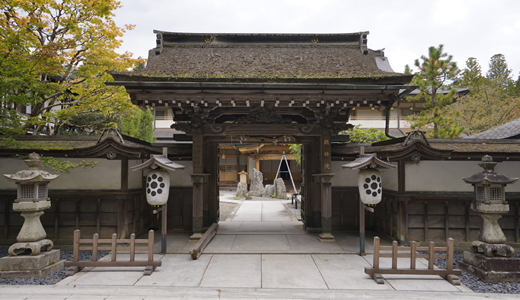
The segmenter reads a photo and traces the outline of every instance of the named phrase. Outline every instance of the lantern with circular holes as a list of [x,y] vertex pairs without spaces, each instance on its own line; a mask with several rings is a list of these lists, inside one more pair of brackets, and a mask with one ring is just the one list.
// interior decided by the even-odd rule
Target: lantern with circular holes
[[146,180],[146,192],[147,202],[151,205],[163,205],[167,202],[169,194],[170,183],[170,179],[169,172],[163,169],[155,169],[148,172]]
[[379,169],[388,169],[395,168],[395,166],[389,163],[387,163],[377,158],[376,154],[362,154],[356,160],[342,166],[344,168],[348,168],[354,170],[359,170],[358,177],[358,188],[361,202],[368,205],[377,205],[382,199],[382,180]]
[[358,174],[358,184],[360,199],[364,204],[373,205],[377,204],[381,201],[382,197],[382,185],[381,176],[379,170],[375,169],[361,169]]
[[141,164],[130,168],[134,171],[143,170],[149,170],[146,177],[145,189],[147,201],[150,205],[157,206],[166,204],[169,196],[170,182],[170,178],[169,171],[173,171],[181,169],[184,169],[184,166],[171,161],[165,156],[161,155],[154,155],[152,154],[149,160]]

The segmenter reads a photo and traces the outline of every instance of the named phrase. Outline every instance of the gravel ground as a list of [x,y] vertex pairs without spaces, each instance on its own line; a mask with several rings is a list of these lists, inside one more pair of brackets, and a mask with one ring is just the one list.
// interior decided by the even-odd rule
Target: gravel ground
[[[507,282],[497,283],[485,283],[481,281],[476,277],[473,276],[466,272],[462,271],[461,282],[475,292],[482,293],[492,293],[515,294],[520,294],[520,283],[511,283]],[[454,268],[458,268],[458,262],[463,260],[463,252],[454,252]],[[445,269],[446,267],[446,259],[435,259],[434,263],[437,267]],[[515,254],[515,257],[520,257],[520,254]],[[443,252],[437,252],[440,254]]]
[[[51,273],[47,276],[43,278],[0,278],[0,285],[53,285],[66,278],[66,267]],[[72,249],[68,250],[60,250],[60,259],[65,260],[72,261]],[[82,250],[80,252],[80,260],[92,260],[92,251]],[[0,257],[8,256],[8,247],[0,247]],[[102,250],[98,252],[98,257],[100,258],[108,254],[110,251]]]
[[226,221],[226,220],[232,211],[233,211],[237,204],[235,203],[220,201],[220,213],[219,220],[222,221]]

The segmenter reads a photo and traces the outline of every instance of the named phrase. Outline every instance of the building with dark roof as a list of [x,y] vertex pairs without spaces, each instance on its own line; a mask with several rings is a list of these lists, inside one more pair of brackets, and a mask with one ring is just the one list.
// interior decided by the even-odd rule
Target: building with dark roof
[[518,118],[509,122],[491,129],[469,136],[464,138],[471,139],[520,139],[520,118]]

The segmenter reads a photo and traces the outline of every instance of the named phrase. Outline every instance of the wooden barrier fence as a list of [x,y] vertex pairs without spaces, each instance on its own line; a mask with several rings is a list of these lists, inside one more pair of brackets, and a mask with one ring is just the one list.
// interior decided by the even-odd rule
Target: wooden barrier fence
[[[145,266],[144,275],[150,275],[158,267],[162,265],[162,261],[153,261],[154,230],[150,230],[148,234],[148,239],[135,239],[135,233],[131,234],[130,239],[117,239],[117,233],[113,234],[111,239],[99,239],[98,233],[94,234],[92,239],[80,239],[80,230],[75,230],[73,244],[73,262],[69,261],[65,262],[65,267],[68,267],[67,276],[73,275],[86,267],[136,267]],[[89,250],[93,251],[92,256],[92,261],[79,261],[79,250]],[[110,261],[98,261],[98,250],[111,250],[111,257]],[[130,251],[130,257],[129,261],[116,261],[117,251]],[[135,261],[135,250],[139,251],[146,250],[149,258],[145,261]],[[136,244],[146,244],[146,246],[136,246]]]
[[[365,273],[369,275],[379,284],[384,284],[382,274],[400,274],[423,275],[439,275],[447,280],[454,285],[460,285],[460,281],[457,275],[461,276],[461,270],[457,269],[453,269],[453,259],[454,241],[451,237],[447,239],[447,247],[435,247],[432,240],[428,247],[417,247],[416,242],[412,242],[410,247],[402,246],[398,247],[397,241],[393,241],[392,246],[380,246],[380,241],[379,237],[374,237],[374,256],[372,268],[365,268]],[[392,257],[392,268],[379,268],[380,257]],[[416,263],[418,258],[428,258],[428,269],[416,269]],[[434,258],[442,258],[446,259],[446,269],[435,269],[434,262]],[[410,258],[410,268],[397,268],[398,258]],[[420,254],[416,251],[424,251],[429,254]],[[447,254],[434,254],[441,251],[447,252]],[[380,251],[391,251],[391,253],[380,253]]]

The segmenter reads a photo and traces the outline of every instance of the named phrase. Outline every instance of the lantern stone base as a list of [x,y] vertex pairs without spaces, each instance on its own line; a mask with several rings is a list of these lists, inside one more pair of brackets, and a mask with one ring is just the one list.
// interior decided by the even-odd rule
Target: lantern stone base
[[53,247],[53,241],[46,239],[34,242],[20,242],[16,243],[9,247],[8,251],[9,255],[14,256],[29,256],[27,255],[34,256],[38,255],[42,252],[50,251]]
[[335,242],[335,240],[334,236],[330,233],[320,233],[319,236],[318,240],[321,242]]
[[41,278],[46,276],[53,272],[57,271],[62,268],[64,268],[64,260],[60,260],[60,251],[56,249],[46,252],[44,252],[38,255],[32,256],[11,256],[0,258],[0,278],[25,278],[29,277],[36,278]]
[[488,257],[479,253],[475,253],[470,251],[464,251],[464,260],[458,263],[461,270],[467,272],[485,282],[520,282],[520,258],[512,257]]
[[201,233],[194,233],[190,236],[189,240],[192,241],[197,241],[201,239],[203,234]]

